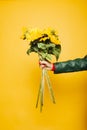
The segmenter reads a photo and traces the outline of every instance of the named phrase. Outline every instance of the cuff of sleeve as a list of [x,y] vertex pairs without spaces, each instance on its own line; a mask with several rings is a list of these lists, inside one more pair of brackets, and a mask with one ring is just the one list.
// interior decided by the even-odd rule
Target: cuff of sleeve
[[55,66],[56,65],[52,64],[52,69],[50,70],[55,71]]

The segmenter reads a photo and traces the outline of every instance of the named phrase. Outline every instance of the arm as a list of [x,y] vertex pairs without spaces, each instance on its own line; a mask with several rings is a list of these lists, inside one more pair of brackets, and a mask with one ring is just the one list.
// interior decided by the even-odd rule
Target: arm
[[55,74],[59,73],[63,73],[74,72],[80,71],[87,70],[87,56],[83,58],[78,58],[73,60],[69,60],[64,62],[60,62],[54,63],[55,68],[54,72]]
[[87,70],[87,56],[83,57],[85,58],[79,58],[72,60],[70,60],[62,62],[58,62],[54,63],[53,64],[46,61],[40,61],[40,64],[41,68],[47,68],[45,69],[54,71],[54,74],[62,73],[75,72],[80,71]]

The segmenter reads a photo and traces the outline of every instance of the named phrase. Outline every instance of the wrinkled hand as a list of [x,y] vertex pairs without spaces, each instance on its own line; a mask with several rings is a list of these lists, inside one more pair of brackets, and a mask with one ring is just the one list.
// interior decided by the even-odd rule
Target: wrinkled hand
[[53,64],[47,61],[41,61],[40,59],[39,64],[42,69],[44,68],[48,70],[52,70],[53,66]]

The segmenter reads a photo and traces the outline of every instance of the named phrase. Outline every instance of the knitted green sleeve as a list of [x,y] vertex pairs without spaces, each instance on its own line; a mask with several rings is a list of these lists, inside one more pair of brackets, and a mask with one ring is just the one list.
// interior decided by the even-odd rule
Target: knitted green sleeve
[[55,67],[54,73],[56,74],[61,73],[63,73],[74,72],[87,70],[87,56],[83,57],[85,58],[79,58],[72,60],[70,60],[62,62],[58,62],[54,63]]

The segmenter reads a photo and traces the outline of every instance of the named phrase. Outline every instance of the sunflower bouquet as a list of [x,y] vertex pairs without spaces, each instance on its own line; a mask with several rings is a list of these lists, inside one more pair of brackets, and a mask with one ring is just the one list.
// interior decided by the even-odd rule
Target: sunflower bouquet
[[[56,61],[58,60],[60,52],[61,52],[61,47],[59,39],[58,34],[54,29],[50,28],[43,29],[41,30],[36,28],[32,29],[33,28],[27,29],[29,28],[23,28],[23,33],[21,37],[23,40],[27,40],[29,44],[29,47],[27,51],[28,56],[31,52],[34,52],[38,54],[39,58],[39,60],[45,60],[51,62],[52,58],[52,55],[54,55],[56,59]],[[38,105],[39,97],[40,99],[40,111],[42,111],[43,102],[44,90],[45,81],[46,79],[49,90],[51,98],[53,103],[55,103],[55,99],[54,94],[52,88],[52,87],[49,76],[46,69],[42,69],[42,72],[40,85],[37,98],[36,107],[37,109]]]

